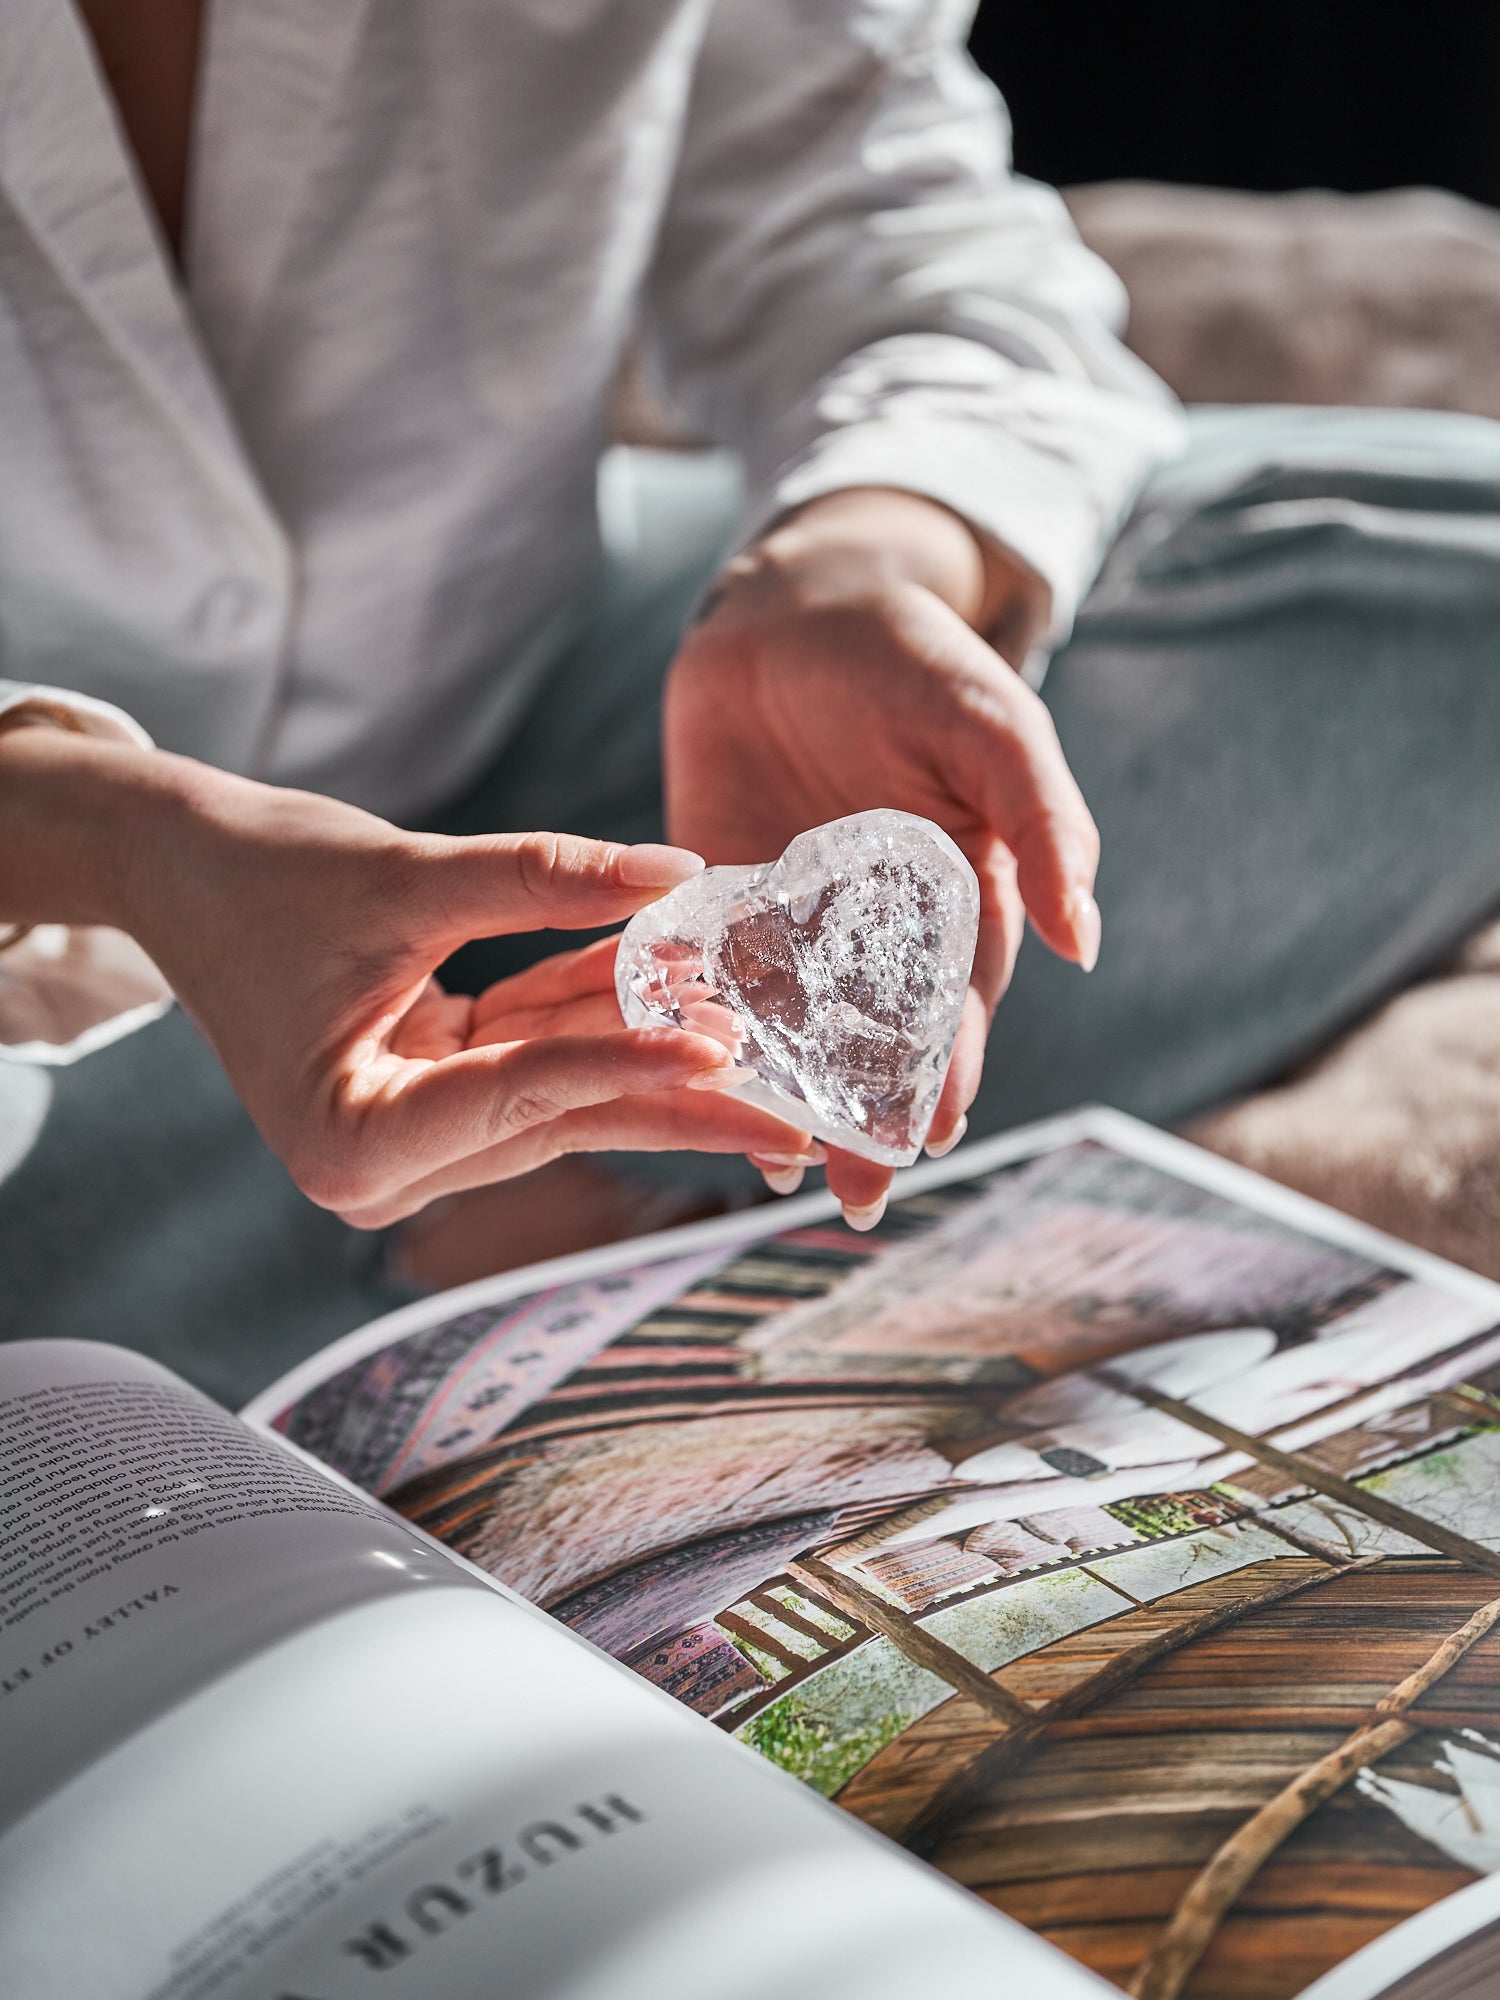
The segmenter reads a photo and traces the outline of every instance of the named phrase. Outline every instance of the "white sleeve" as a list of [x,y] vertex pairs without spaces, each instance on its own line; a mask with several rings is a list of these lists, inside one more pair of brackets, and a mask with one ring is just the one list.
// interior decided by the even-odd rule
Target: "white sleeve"
[[[128,935],[111,927],[40,925],[0,955],[0,1059],[52,1065],[68,1064],[161,1016],[172,1003],[171,991],[152,961]],[[52,688],[0,680],[0,715],[33,701],[71,712],[87,734],[150,748],[152,739],[120,709],[91,697]]]
[[1057,194],[1011,174],[1005,107],[964,51],[972,0],[716,0],[698,62],[684,143],[647,297],[642,349],[672,403],[695,425],[746,453],[752,484],[751,532],[806,499],[853,485],[891,485],[937,498],[1018,555],[1051,586],[1056,644],[1149,470],[1179,447],[1181,415],[1168,390],[1115,338],[1126,308],[1120,281],[1080,243]]

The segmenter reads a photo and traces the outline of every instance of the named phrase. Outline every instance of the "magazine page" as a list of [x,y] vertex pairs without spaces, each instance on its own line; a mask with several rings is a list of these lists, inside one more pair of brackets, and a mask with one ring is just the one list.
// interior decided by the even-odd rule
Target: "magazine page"
[[1500,1289],[1110,1113],[1087,1113],[916,1171],[873,1236],[853,1236],[820,1197],[720,1225],[431,1300],[353,1338],[260,1399],[250,1414],[341,1471],[744,1744],[1143,2000],[1286,2000],[1310,1987],[1335,2000],[1449,1989],[1457,1951],[1500,1914]]
[[8,2000],[471,2000],[643,2000],[706,1990],[726,2000],[823,2000],[838,1992],[907,2000],[930,1994],[1025,1994],[1028,2000],[1106,2000],[1109,1992],[1074,1964],[855,1826],[548,1621],[484,1588],[378,1600],[297,1634],[231,1671],[121,1744],[0,1837],[0,1990]]
[[486,1595],[481,1584],[380,1508],[254,1434],[233,1416],[155,1362],[103,1343],[49,1341],[0,1344],[0,1830],[132,1731],[255,1650],[348,1607],[443,1586]]
[[154,1364],[101,1345],[42,1342],[0,1350],[0,1643],[0,1991],[7,2000],[354,2000],[375,1990],[396,2000],[460,2000],[502,1989],[511,2000],[646,2000],[709,1983],[726,2000],[817,2000],[840,1987],[897,2000],[926,1991],[1024,1990],[1045,2000],[1082,2000],[1106,1991],[1066,1959],[855,1826],[685,1710],[336,1480],[253,1432]]

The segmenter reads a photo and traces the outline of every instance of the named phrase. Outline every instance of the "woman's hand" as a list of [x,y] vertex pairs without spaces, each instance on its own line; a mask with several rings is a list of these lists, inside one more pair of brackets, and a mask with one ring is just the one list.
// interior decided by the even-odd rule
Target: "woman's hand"
[[[664,714],[669,832],[716,863],[774,859],[796,833],[836,817],[886,805],[937,821],[957,842],[977,869],[982,897],[978,951],[962,1027],[928,1143],[934,1153],[956,1144],[978,1085],[990,1019],[1010,977],[1027,915],[1050,947],[1088,969],[1097,955],[1101,921],[1091,893],[1098,859],[1098,834],[1061,752],[1047,709],[996,649],[1018,665],[1047,621],[1048,595],[1039,580],[940,506],[912,495],[869,489],[813,501],[727,567],[671,669]],[[882,1210],[891,1170],[833,1150],[827,1176],[854,1226],[870,1227]]]
[[361,1226],[381,1226],[410,1214],[437,1195],[517,1174],[568,1151],[691,1147],[803,1160],[818,1156],[803,1134],[725,1093],[742,1076],[718,1042],[671,1028],[630,1030],[621,1026],[611,983],[613,941],[545,963],[473,1000],[443,994],[431,975],[448,954],[471,937],[550,927],[580,928],[622,920],[700,868],[698,858],[664,846],[625,847],[548,834],[459,839],[411,834],[330,799],[252,783],[179,758],[33,728],[0,739],[0,920],[114,923],[138,938],[208,1037],[257,1126],[309,1198]]

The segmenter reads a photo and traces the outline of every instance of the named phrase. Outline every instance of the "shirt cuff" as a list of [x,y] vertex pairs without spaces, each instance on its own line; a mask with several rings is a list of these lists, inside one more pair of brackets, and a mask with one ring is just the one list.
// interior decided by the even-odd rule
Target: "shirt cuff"
[[[106,926],[67,926],[42,924],[0,955],[0,1060],[55,1066],[69,1064],[161,1017],[172,1004],[171,990],[151,959],[126,933]],[[4,682],[0,684],[0,716],[32,702],[69,712],[87,735],[152,748],[152,739],[122,710],[91,697],[46,686]]]
[[781,515],[827,493],[858,486],[890,486],[938,501],[1010,551],[1049,585],[1053,610],[1043,646],[1055,647],[1069,635],[1077,608],[1150,471],[1181,448],[1182,413],[1170,402],[1025,368],[967,340],[888,340],[836,370],[795,417],[791,444],[773,475],[761,480],[746,539],[752,539]]

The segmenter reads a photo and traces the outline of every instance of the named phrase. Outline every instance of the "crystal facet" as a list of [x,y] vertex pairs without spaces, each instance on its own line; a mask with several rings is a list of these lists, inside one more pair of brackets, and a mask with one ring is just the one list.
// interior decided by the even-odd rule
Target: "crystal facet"
[[799,835],[774,864],[713,867],[635,915],[623,934],[616,963],[616,987],[623,1016],[630,1027],[669,1023],[721,1040],[756,1077],[737,1093],[846,1150],[892,1166],[913,1162],[926,1138],[956,1036],[976,945],[980,890],[973,869],[952,840],[929,820],[884,808],[843,818]]

